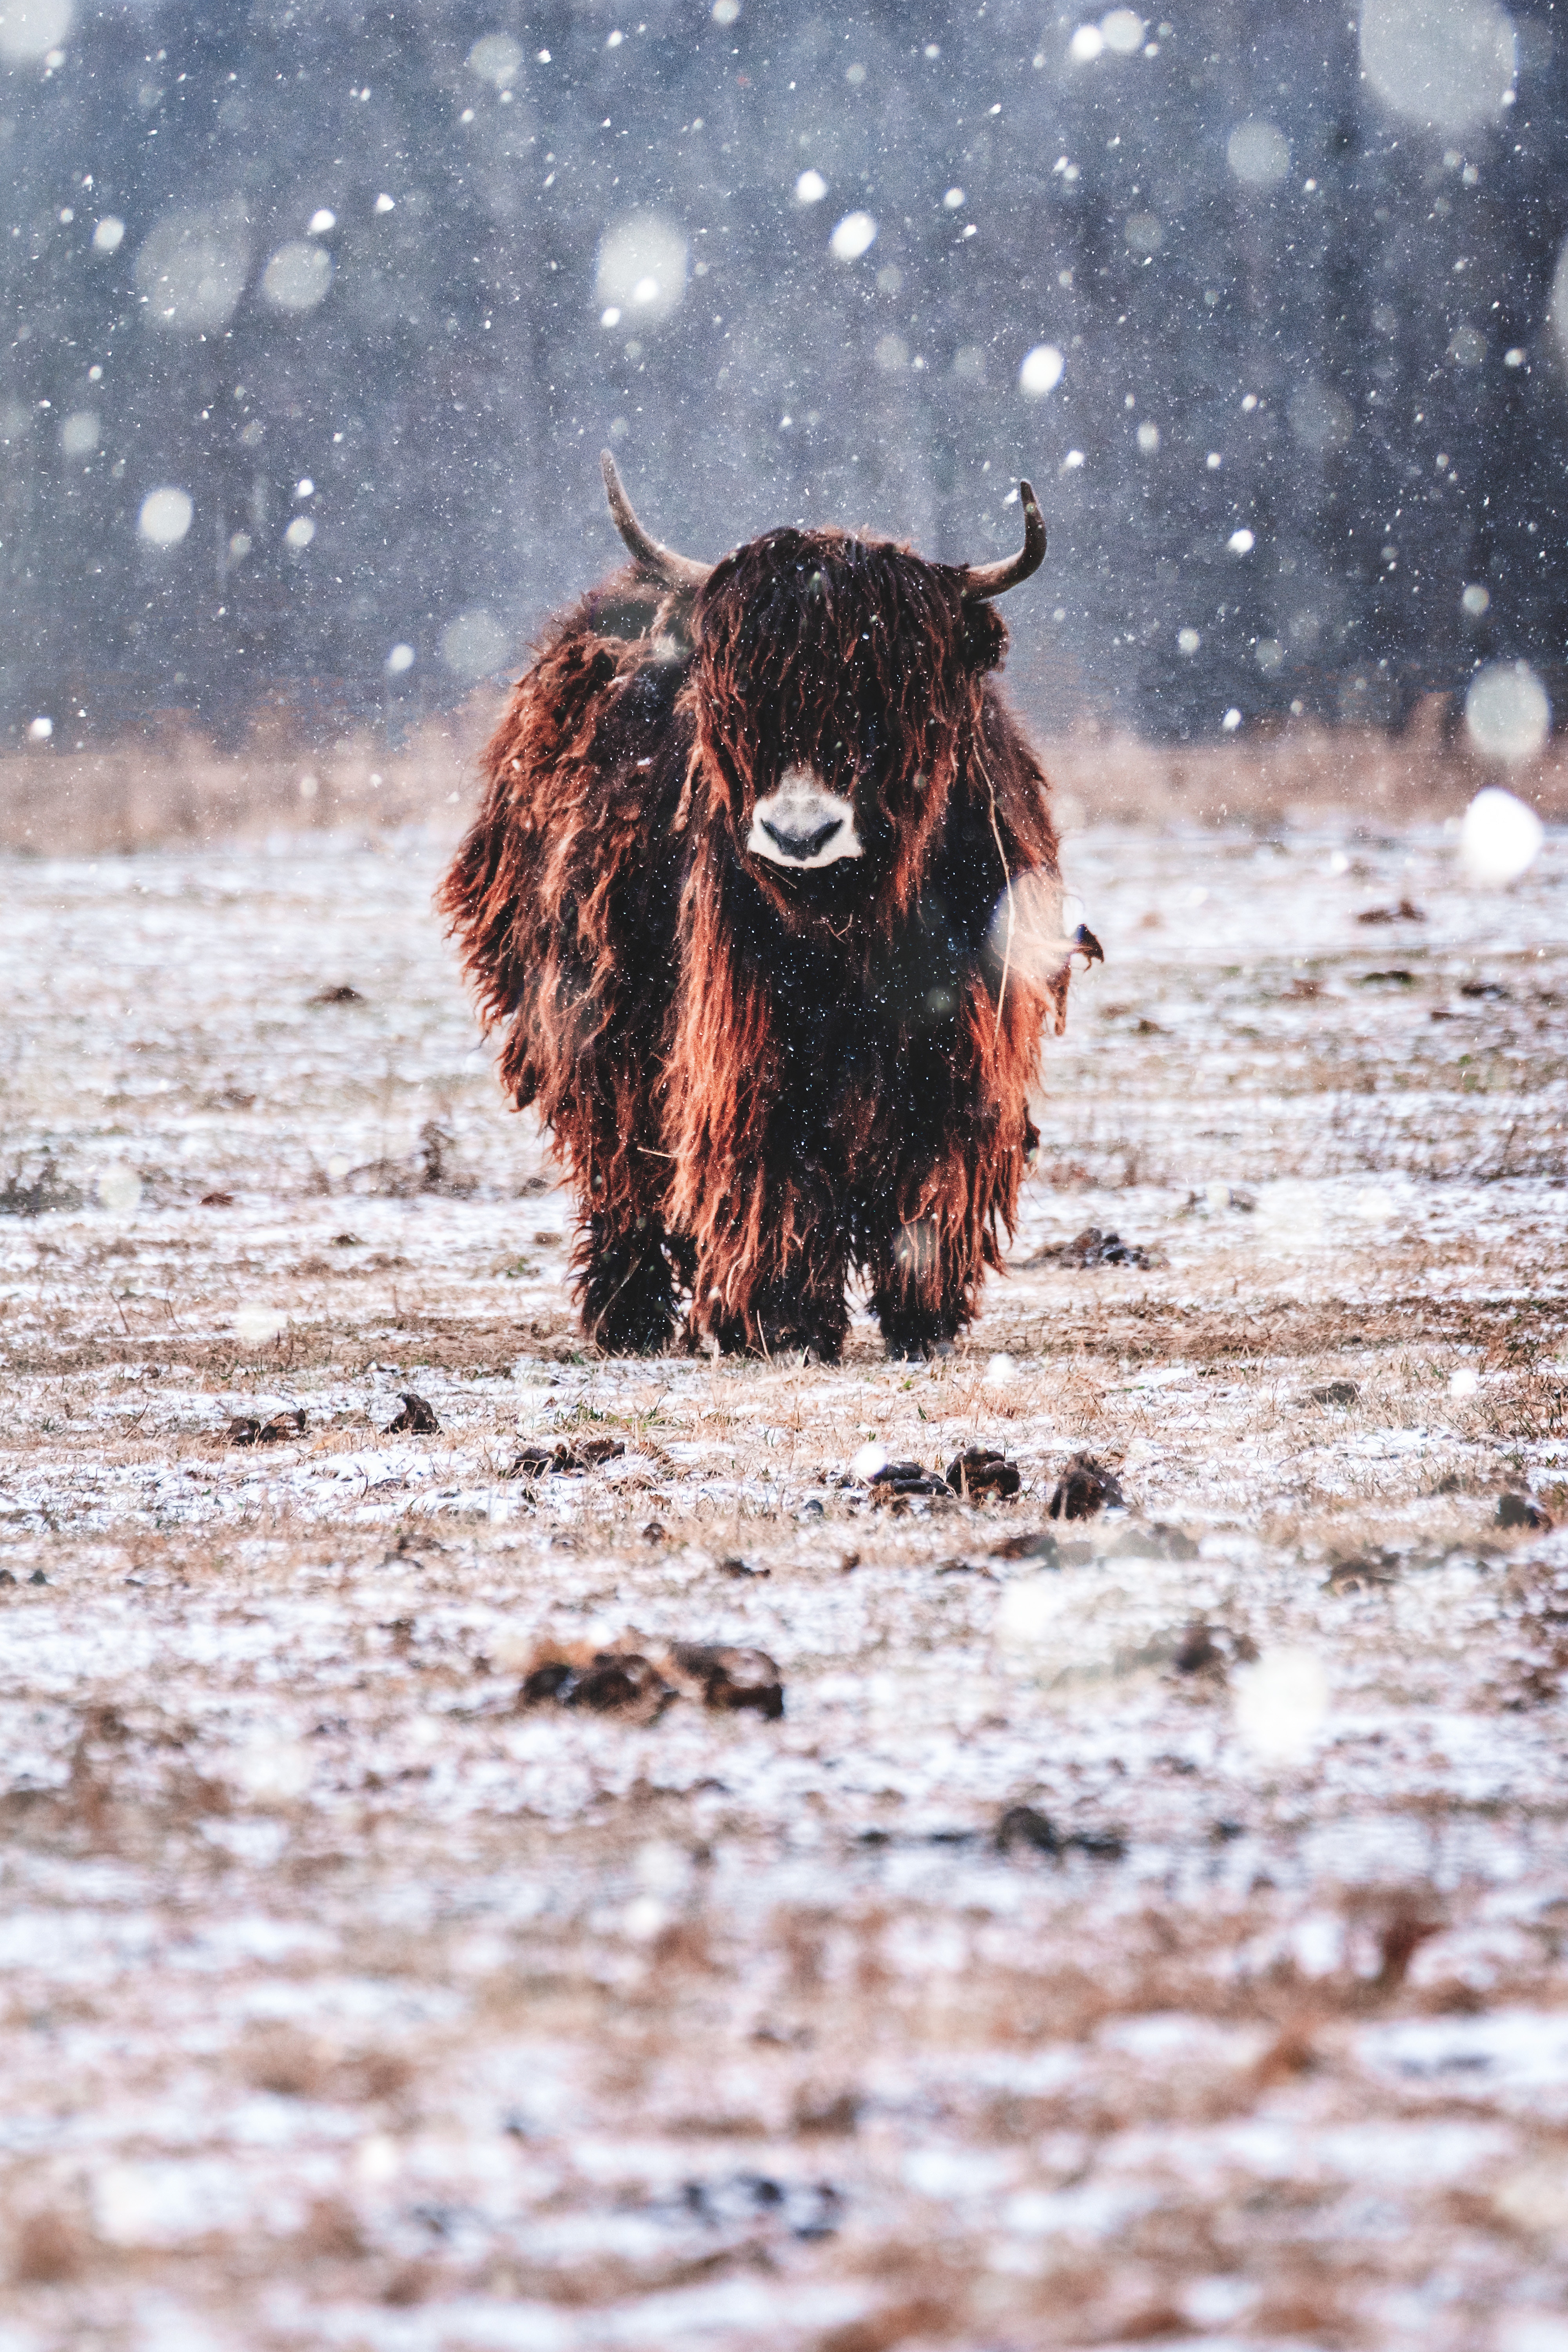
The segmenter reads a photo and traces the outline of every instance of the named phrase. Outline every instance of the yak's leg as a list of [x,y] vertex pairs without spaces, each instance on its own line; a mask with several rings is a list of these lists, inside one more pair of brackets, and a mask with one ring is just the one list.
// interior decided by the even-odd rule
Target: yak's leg
[[606,1214],[591,1212],[582,1230],[574,1260],[584,1335],[610,1355],[653,1354],[664,1349],[673,1335],[677,1318],[677,1280],[662,1221],[646,1213],[620,1222]]
[[667,1233],[662,1195],[664,1155],[632,1139],[653,1124],[647,1106],[634,1097],[595,1106],[596,1117],[577,1121],[562,1135],[577,1192],[580,1219],[573,1265],[584,1335],[612,1355],[657,1353],[669,1344],[677,1324],[679,1255]]
[[[950,1352],[953,1340],[973,1317],[984,1264],[982,1238],[966,1214],[951,1215],[946,1193],[939,1193],[923,1209],[879,1238],[868,1261],[872,1300],[889,1357],[915,1360]],[[963,1169],[952,1171],[958,1187],[968,1190]]]
[[826,1364],[839,1361],[847,1328],[848,1234],[846,1220],[827,1184],[798,1180],[763,1184],[752,1196],[744,1223],[711,1233],[695,1265],[690,1327],[693,1344],[715,1343],[721,1352],[773,1355],[801,1351]]
[[822,1364],[839,1361],[849,1321],[843,1290],[847,1270],[842,1251],[828,1279],[820,1265],[809,1283],[788,1267],[773,1277],[756,1283],[740,1308],[726,1309],[723,1288],[715,1286],[707,1316],[694,1316],[694,1331],[713,1340],[721,1353],[753,1353],[769,1358],[801,1351]]

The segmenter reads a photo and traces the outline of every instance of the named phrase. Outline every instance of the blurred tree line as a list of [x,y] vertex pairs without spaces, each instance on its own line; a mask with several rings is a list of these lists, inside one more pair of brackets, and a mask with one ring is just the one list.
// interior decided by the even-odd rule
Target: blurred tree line
[[384,716],[395,730],[516,668],[542,620],[616,559],[595,460],[608,442],[651,529],[701,556],[789,519],[864,524],[946,560],[990,556],[1018,540],[1017,476],[1036,481],[1051,530],[1046,572],[1010,601],[1016,687],[1041,727],[1091,714],[1163,737],[1203,737],[1287,709],[1396,724],[1428,690],[1461,690],[1478,662],[1521,655],[1553,683],[1564,648],[1566,398],[1552,289],[1568,221],[1568,44],[1550,0],[1502,16],[1489,0],[1195,0],[1167,16],[895,0],[819,13],[788,0],[510,1],[12,1],[0,14],[1,263],[8,331],[0,384],[3,721],[14,740],[101,740],[179,709],[224,740],[279,711],[309,729]]

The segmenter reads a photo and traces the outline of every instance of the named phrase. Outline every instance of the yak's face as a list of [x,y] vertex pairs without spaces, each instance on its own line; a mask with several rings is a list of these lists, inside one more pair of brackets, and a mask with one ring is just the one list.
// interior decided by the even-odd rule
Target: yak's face
[[963,574],[887,544],[861,543],[837,532],[783,530],[742,548],[714,569],[694,612],[696,651],[689,688],[700,740],[728,807],[734,842],[747,864],[773,881],[843,866],[842,887],[868,890],[932,834],[965,731],[976,715],[978,677],[1000,659],[1006,633],[990,606],[965,599]]

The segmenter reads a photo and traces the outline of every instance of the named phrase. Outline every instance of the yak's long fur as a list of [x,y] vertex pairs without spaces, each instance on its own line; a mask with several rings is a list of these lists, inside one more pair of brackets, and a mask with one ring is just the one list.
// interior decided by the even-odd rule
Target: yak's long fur
[[[989,941],[1008,891],[1058,873],[1044,777],[994,685],[1006,632],[989,604],[965,594],[963,572],[831,530],[784,529],[744,546],[718,565],[692,600],[646,585],[635,568],[590,595],[552,626],[485,753],[485,801],[439,894],[488,1026],[503,1031],[500,1074],[518,1106],[534,1104],[571,1172],[583,1214],[575,1263],[585,1331],[611,1352],[655,1349],[668,1342],[689,1292],[688,1338],[730,1349],[804,1348],[834,1360],[846,1336],[846,1279],[862,1268],[889,1349],[918,1354],[950,1339],[973,1316],[985,1265],[999,1265],[998,1228],[1011,1232],[1026,1156],[1037,1140],[1026,1109],[1047,1013],[1065,1009],[1067,966],[1009,965]],[[795,872],[746,854],[752,809],[789,766],[808,770],[853,803],[865,856]]]

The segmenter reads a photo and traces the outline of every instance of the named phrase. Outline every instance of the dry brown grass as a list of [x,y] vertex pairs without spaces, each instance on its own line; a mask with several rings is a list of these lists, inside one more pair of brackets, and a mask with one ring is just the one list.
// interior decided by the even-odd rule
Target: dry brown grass
[[[187,727],[172,725],[158,736],[77,750],[41,748],[0,759],[0,850],[50,854],[125,852],[187,842],[343,828],[386,830],[416,821],[453,826],[473,787],[478,748],[499,712],[499,699],[487,689],[456,715],[431,719],[395,748],[372,728],[314,746],[263,727],[241,753],[224,753]],[[1386,826],[1455,814],[1497,772],[1445,734],[1446,698],[1433,697],[1404,736],[1306,722],[1221,743],[1173,747],[1086,728],[1041,744],[1068,828],[1091,821],[1275,824],[1339,809]],[[1568,745],[1556,743],[1505,780],[1547,818],[1568,818]]]
[[1482,785],[1501,781],[1550,820],[1568,816],[1568,743],[1551,742],[1539,758],[1504,774],[1472,752],[1462,734],[1447,740],[1447,697],[1432,696],[1400,737],[1365,727],[1329,728],[1313,720],[1251,732],[1245,739],[1182,746],[1152,744],[1131,735],[1078,731],[1043,745],[1047,768],[1063,801],[1068,822],[1157,823],[1162,821],[1279,823],[1298,813],[1320,816],[1330,809],[1349,809],[1382,828],[1457,814]]
[[0,759],[0,850],[38,855],[120,854],[188,843],[322,830],[388,830],[415,822],[456,825],[483,725],[490,713],[485,710],[428,722],[395,748],[370,730],[322,746],[301,746],[260,733],[242,753],[224,753],[195,733],[175,728],[157,738],[66,751],[43,750]]

